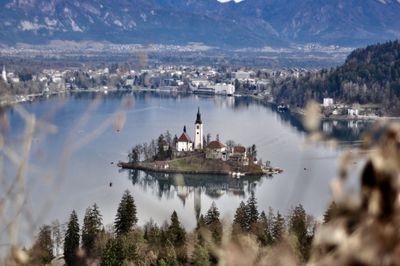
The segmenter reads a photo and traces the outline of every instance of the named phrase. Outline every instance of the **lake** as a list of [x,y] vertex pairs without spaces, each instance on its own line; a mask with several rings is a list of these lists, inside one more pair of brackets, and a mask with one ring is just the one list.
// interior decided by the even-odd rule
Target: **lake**
[[[336,176],[338,156],[346,149],[357,144],[357,139],[366,125],[353,122],[326,122],[320,127],[327,133],[340,139],[342,145],[334,148],[322,144],[316,145],[306,144],[307,135],[298,119],[290,114],[280,113],[254,99],[227,97],[206,97],[191,95],[178,95],[149,92],[125,93],[117,92],[106,95],[93,93],[81,93],[54,96],[21,105],[26,111],[56,126],[57,133],[45,133],[43,127],[35,132],[26,181],[27,192],[25,209],[24,213],[23,233],[32,233],[31,226],[50,222],[57,219],[65,223],[73,209],[77,211],[81,222],[86,208],[94,203],[99,204],[105,224],[112,224],[122,195],[125,190],[132,191],[137,207],[139,224],[143,224],[151,219],[161,225],[176,210],[181,221],[189,229],[196,227],[196,218],[200,213],[204,214],[214,201],[223,216],[231,219],[241,201],[246,201],[252,190],[255,193],[260,211],[268,211],[269,206],[286,214],[289,209],[301,203],[308,213],[320,219],[330,201],[330,181]],[[236,179],[218,176],[177,176],[150,175],[142,172],[122,171],[116,167],[117,161],[126,161],[129,149],[136,144],[147,142],[168,130],[174,135],[180,135],[185,124],[189,135],[193,136],[195,120],[198,106],[201,111],[205,134],[209,132],[214,140],[218,133],[220,141],[233,140],[246,146],[256,145],[259,157],[284,170],[283,174],[255,179]],[[2,130],[10,147],[20,151],[25,124],[16,110],[10,109],[4,112],[9,116],[9,129],[3,125]],[[2,174],[6,177],[2,188],[10,185],[16,170],[7,160]],[[4,188],[0,195],[5,193]]]

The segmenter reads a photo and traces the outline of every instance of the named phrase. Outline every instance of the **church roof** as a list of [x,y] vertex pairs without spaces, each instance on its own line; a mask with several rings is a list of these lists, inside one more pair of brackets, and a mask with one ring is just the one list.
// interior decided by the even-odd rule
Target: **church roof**
[[208,150],[209,149],[221,149],[225,147],[226,146],[222,143],[218,141],[213,141],[211,142],[207,145]]
[[197,115],[196,119],[195,124],[202,124],[201,116],[199,107],[198,109]]
[[185,132],[184,131],[180,137],[179,136],[178,142],[191,142],[191,140],[187,133]]
[[236,146],[233,148],[233,152],[236,153],[244,153],[246,152],[246,148],[242,146]]

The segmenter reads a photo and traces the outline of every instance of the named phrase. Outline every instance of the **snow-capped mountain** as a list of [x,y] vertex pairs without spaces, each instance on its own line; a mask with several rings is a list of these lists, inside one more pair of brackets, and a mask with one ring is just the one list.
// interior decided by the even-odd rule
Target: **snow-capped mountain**
[[117,43],[157,43],[180,44],[190,42],[202,42],[210,45],[239,47],[250,46],[283,46],[293,43],[313,43],[347,45],[356,46],[400,37],[400,0],[245,0],[238,3],[232,2],[222,3],[216,0],[86,0],[0,0],[0,43],[13,44],[20,42],[27,43],[45,43],[51,40],[82,40],[105,41]]

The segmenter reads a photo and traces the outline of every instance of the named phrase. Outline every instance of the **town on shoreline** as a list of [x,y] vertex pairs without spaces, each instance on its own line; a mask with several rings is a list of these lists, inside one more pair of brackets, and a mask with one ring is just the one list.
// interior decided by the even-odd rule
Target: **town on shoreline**
[[[96,92],[106,94],[115,91],[154,91],[166,93],[190,93],[202,95],[214,95],[239,97],[243,96],[255,98],[269,104],[276,105],[279,111],[288,111],[298,114],[304,114],[304,109],[299,106],[290,106],[279,101],[274,92],[277,85],[289,79],[298,79],[316,70],[297,68],[269,69],[235,68],[224,68],[193,66],[174,66],[164,65],[152,68],[135,70],[125,65],[112,64],[108,66],[75,68],[32,70],[7,70],[6,66],[3,66],[0,80],[0,106],[6,106],[29,101],[33,101],[37,98],[46,97],[52,95],[79,92]],[[340,102],[333,103],[333,98],[324,98],[321,102],[321,111],[322,119],[351,120],[374,120],[389,117],[380,111],[380,105],[371,105],[347,104]]]
[[247,148],[240,144],[236,144],[233,140],[228,140],[225,144],[220,141],[219,135],[216,136],[215,140],[211,140],[211,134],[205,135],[200,111],[199,107],[194,125],[194,133],[193,142],[187,130],[185,125],[179,139],[176,134],[173,138],[169,131],[159,136],[157,140],[153,140],[149,143],[140,144],[133,147],[128,156],[129,162],[119,162],[118,166],[125,169],[131,169],[155,172],[181,174],[198,174],[229,175],[236,178],[244,176],[254,176],[271,175],[281,173],[282,169],[271,167],[270,162],[263,163],[262,160],[257,158],[257,150],[255,144]]

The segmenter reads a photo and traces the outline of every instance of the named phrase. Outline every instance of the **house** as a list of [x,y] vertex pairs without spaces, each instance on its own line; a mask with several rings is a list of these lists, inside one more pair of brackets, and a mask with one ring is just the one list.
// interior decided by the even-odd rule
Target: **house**
[[218,83],[210,87],[214,89],[215,94],[229,95],[233,95],[235,92],[235,86],[231,84],[222,83]]
[[323,104],[322,104],[324,108],[327,108],[333,106],[334,102],[335,101],[331,98],[324,98],[323,100]]
[[239,80],[246,80],[250,79],[251,73],[246,71],[238,71],[234,73],[235,78]]
[[222,159],[223,157],[223,153],[226,152],[226,148],[224,144],[217,140],[209,143],[206,148],[206,158],[209,159]]
[[231,153],[229,157],[229,161],[230,160],[241,163],[244,165],[248,165],[248,156],[246,148],[242,146],[238,145],[233,147]]
[[357,109],[348,109],[348,116],[358,116],[359,114],[359,110]]
[[179,138],[176,144],[176,150],[179,152],[184,152],[193,151],[193,143],[190,138],[186,131],[186,126],[184,126],[183,132]]

